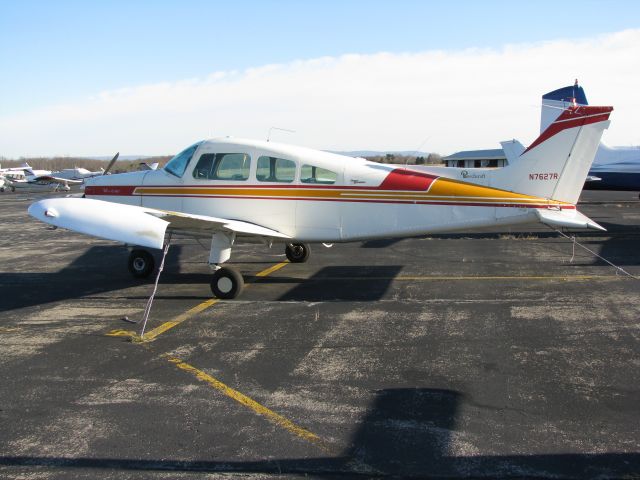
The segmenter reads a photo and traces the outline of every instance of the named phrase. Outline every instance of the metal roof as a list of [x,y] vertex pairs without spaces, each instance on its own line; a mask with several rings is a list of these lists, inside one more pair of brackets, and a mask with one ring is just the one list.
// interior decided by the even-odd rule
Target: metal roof
[[461,151],[445,157],[443,157],[443,160],[465,160],[470,159],[474,160],[489,159],[506,159],[503,149],[484,149],[486,150],[481,150]]

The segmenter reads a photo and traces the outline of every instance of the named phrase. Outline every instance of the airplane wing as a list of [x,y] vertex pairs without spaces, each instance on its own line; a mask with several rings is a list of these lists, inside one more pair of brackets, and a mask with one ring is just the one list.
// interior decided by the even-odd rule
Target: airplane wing
[[205,233],[212,233],[216,231],[229,231],[244,235],[260,236],[270,238],[290,238],[289,236],[268,228],[242,221],[174,212],[84,198],[50,198],[33,203],[28,210],[29,214],[40,221],[56,226],[92,236],[145,247],[162,249],[165,233],[168,228],[177,231]]
[[41,183],[45,182],[52,183],[75,184],[82,184],[84,180],[74,180],[57,177],[49,175],[42,175],[44,176],[39,176],[32,179],[32,183],[41,182]]

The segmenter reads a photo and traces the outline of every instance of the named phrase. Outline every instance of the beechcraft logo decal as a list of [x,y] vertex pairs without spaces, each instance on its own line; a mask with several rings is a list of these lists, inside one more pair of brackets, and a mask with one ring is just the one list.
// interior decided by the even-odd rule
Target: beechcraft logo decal
[[485,174],[484,173],[480,174],[476,173],[470,173],[466,170],[463,170],[461,173],[462,178],[466,179],[469,178],[478,179],[485,178]]

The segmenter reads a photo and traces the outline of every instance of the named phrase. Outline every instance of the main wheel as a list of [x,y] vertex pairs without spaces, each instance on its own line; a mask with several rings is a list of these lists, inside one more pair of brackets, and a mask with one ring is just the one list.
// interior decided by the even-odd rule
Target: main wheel
[[151,253],[145,250],[136,249],[130,253],[128,261],[128,268],[131,274],[136,278],[146,278],[153,272],[155,265],[155,261]]
[[214,272],[210,285],[212,292],[217,298],[224,299],[233,299],[240,295],[244,286],[244,281],[242,275],[235,269],[228,267],[222,267]]
[[293,263],[302,263],[307,261],[309,257],[310,253],[310,248],[308,244],[300,243],[288,243],[285,248],[285,253],[288,260]]

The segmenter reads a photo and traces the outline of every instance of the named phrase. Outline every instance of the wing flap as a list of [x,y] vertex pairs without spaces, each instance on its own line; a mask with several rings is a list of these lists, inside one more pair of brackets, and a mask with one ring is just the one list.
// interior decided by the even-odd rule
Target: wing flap
[[181,230],[211,232],[223,230],[232,231],[240,234],[273,238],[283,238],[287,239],[291,237],[278,231],[248,222],[201,215],[182,213],[184,212],[163,212],[157,211],[160,213],[151,213],[171,223],[168,228],[176,230]]

